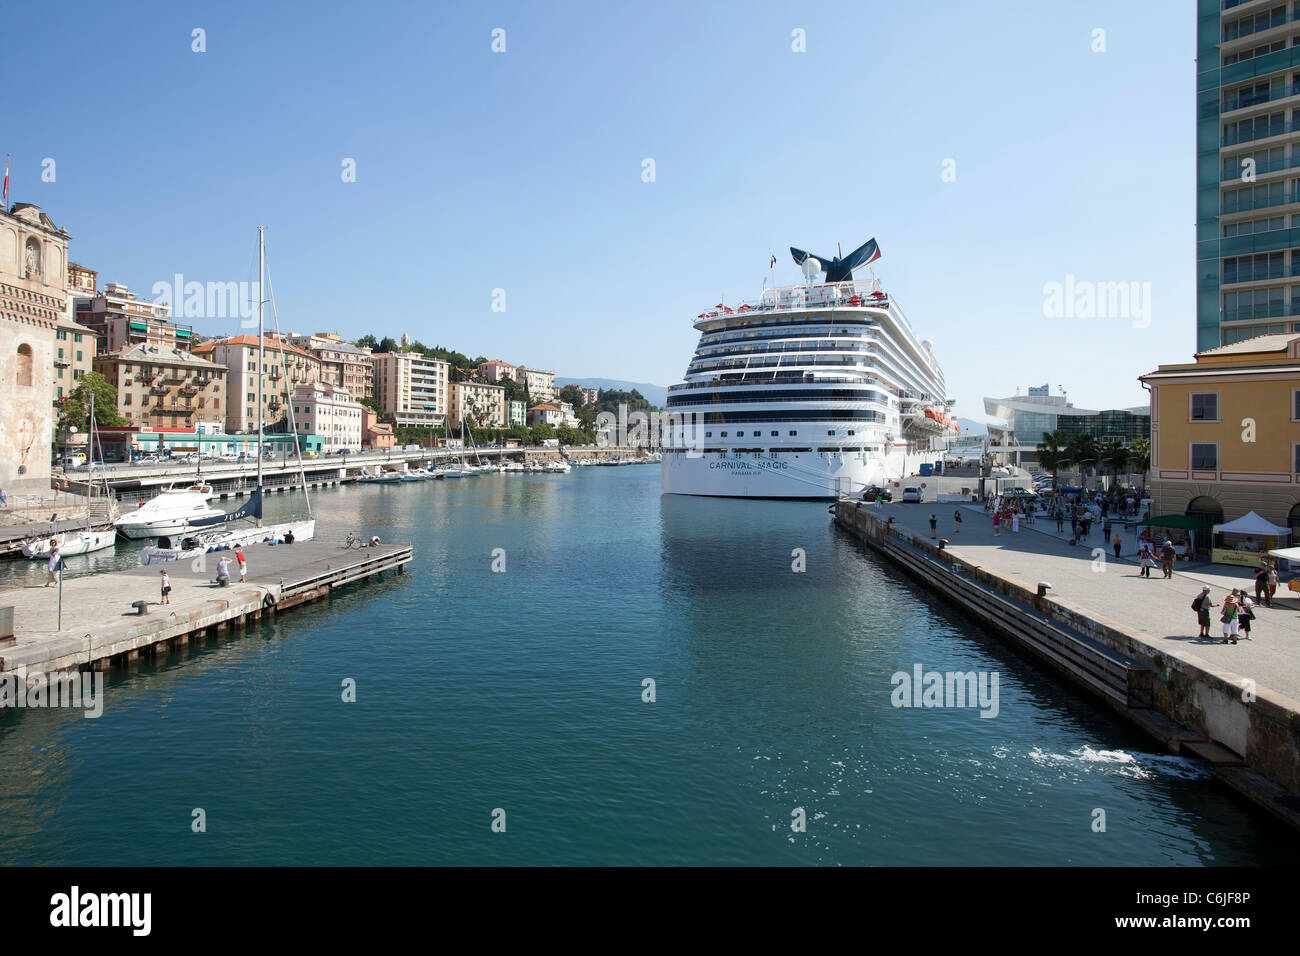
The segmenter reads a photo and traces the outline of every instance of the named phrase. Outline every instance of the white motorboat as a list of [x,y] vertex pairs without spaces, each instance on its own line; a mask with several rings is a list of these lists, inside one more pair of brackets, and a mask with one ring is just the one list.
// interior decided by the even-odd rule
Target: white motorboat
[[118,531],[130,538],[144,538],[175,534],[189,528],[193,522],[224,517],[225,513],[208,502],[213,493],[209,485],[197,483],[182,489],[176,489],[170,486],[158,495],[141,505],[139,509],[117,519],[114,524]]
[[549,460],[543,464],[542,469],[545,473],[568,473],[571,469],[570,465],[562,461],[556,460]]

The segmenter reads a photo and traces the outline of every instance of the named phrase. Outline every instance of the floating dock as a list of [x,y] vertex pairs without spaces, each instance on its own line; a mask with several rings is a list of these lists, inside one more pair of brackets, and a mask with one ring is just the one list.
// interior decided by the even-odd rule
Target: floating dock
[[[1042,518],[1041,529],[1022,523],[1020,532],[993,536],[990,518],[979,509],[946,503],[872,505],[841,498],[832,509],[836,524],[997,633],[1160,741],[1171,752],[1199,757],[1213,768],[1214,777],[1300,830],[1300,704],[1294,695],[1300,683],[1300,633],[1290,592],[1278,591],[1273,608],[1258,607],[1254,638],[1232,646],[1195,638],[1197,624],[1189,603],[1203,584],[1211,584],[1214,603],[1221,604],[1226,588],[1254,586],[1242,569],[1198,568],[1175,572],[1173,579],[1141,578],[1133,561],[1113,560],[1100,536],[1073,548]],[[935,514],[946,534],[930,539],[929,515]],[[964,518],[958,533],[953,508],[960,508]],[[1220,627],[1215,613],[1211,633]]]
[[[338,543],[313,541],[277,545],[257,544],[244,549],[248,564],[247,582],[241,583],[233,551],[208,553],[196,559],[65,579],[61,587],[37,585],[0,591],[0,608],[13,608],[13,637],[0,637],[0,673],[21,670],[40,673],[109,668],[145,654],[163,653],[192,639],[214,635],[319,598],[344,585],[402,571],[414,556],[410,544],[347,548]],[[223,556],[230,559],[232,582],[226,586],[216,584],[217,561]],[[171,580],[170,604],[161,604],[160,583],[164,568]]]

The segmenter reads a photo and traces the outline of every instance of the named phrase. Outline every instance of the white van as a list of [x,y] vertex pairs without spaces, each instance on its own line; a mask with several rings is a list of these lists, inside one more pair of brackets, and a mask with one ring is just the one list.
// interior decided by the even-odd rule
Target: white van
[[918,487],[911,486],[903,488],[901,500],[904,503],[912,502],[919,503],[922,501],[922,490]]

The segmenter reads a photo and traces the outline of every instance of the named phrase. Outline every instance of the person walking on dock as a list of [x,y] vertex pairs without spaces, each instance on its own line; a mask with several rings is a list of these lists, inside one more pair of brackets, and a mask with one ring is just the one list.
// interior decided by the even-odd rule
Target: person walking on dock
[[246,578],[246,561],[242,546],[236,544],[235,551],[235,555],[239,570],[240,582],[245,584]]
[[161,604],[170,604],[170,596],[171,588],[169,576],[165,568],[160,571],[161,599]]
[[955,533],[960,533],[962,520],[960,509],[955,509],[954,514]]
[[218,560],[217,571],[217,577],[216,582],[219,586],[224,587],[229,585],[230,573],[229,559],[224,556]]
[[993,515],[993,530],[994,536],[999,536],[999,533],[1001,516],[1000,512],[995,511]]
[[1279,583],[1279,579],[1277,569],[1275,563],[1270,563],[1269,568],[1267,597],[1266,605],[1271,608],[1273,605],[1273,598]]
[[1191,607],[1197,614],[1199,629],[1198,638],[1210,639],[1209,631],[1211,624],[1209,609],[1215,606],[1210,597],[1210,585],[1203,585],[1199,594],[1192,602]]
[[1267,596],[1269,573],[1269,566],[1263,563],[1257,570],[1254,575],[1255,595],[1255,602],[1267,602]]
[[44,587],[48,587],[59,583],[59,575],[61,568],[62,562],[57,545],[57,541],[51,541],[51,552],[47,567],[47,580]]
[[3,488],[0,488],[0,507],[7,507],[7,495]]
[[937,516],[933,513],[930,517],[929,521],[931,533],[931,538],[933,539],[937,537]]
[[1167,539],[1164,542],[1160,553],[1163,575],[1166,580],[1172,578],[1174,564],[1176,557],[1176,553],[1171,540]]
[[1063,531],[1064,518],[1063,511],[1059,504],[1058,505],[1055,510],[1055,517],[1058,533]]
[[1117,530],[1111,539],[1116,561],[1120,559],[1122,547],[1122,539],[1120,534]]

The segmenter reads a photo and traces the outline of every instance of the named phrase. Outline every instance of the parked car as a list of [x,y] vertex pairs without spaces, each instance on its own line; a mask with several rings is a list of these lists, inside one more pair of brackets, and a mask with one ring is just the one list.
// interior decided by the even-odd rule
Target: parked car
[[873,502],[879,500],[886,502],[892,502],[892,492],[886,488],[879,486],[872,485],[867,487],[862,494],[862,500],[868,502]]
[[318,457],[316,452],[310,450],[306,450],[302,452],[302,459],[315,459]]
[[918,487],[911,486],[903,488],[901,502],[906,503],[910,502],[919,503],[922,501],[922,490]]
[[235,462],[240,460],[240,456],[233,452],[226,452],[219,455],[219,460],[225,462]]

